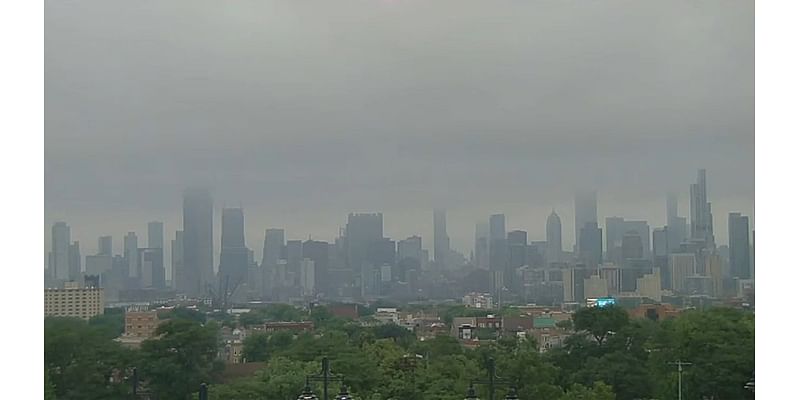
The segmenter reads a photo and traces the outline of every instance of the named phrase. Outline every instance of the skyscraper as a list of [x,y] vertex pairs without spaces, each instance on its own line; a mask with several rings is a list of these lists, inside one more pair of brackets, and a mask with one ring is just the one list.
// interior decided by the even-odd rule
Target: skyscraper
[[366,259],[367,249],[372,242],[378,241],[383,239],[383,218],[381,213],[350,213],[348,217],[346,228],[346,245],[347,263],[354,272],[360,271]]
[[282,249],[285,244],[285,233],[283,229],[267,229],[265,232],[265,237],[262,258],[262,268],[271,267],[275,266],[280,258]]
[[504,270],[507,263],[507,245],[505,221],[505,214],[495,214],[490,216],[489,225],[489,256],[490,268],[493,270]]
[[476,267],[483,269],[489,269],[489,225],[485,222],[480,222],[476,224],[475,233],[475,246],[474,255]]
[[68,280],[70,272],[69,264],[70,264],[69,250],[70,244],[70,227],[64,222],[56,222],[52,227],[52,244],[51,257],[52,261],[51,266],[51,276],[58,280]]
[[98,251],[97,255],[111,256],[113,255],[112,240],[112,236],[101,236],[98,240]]
[[[302,255],[303,259],[307,259],[313,261],[313,287],[315,293],[326,293],[331,287],[329,280],[330,258],[330,243],[323,241],[318,241],[310,239],[302,243]],[[301,283],[303,279],[303,266],[301,263]],[[308,279],[308,275],[304,276]]]
[[219,277],[222,283],[228,283],[228,291],[239,285],[246,284],[247,278],[249,251],[245,246],[244,227],[244,216],[242,208],[223,208],[222,213],[222,226],[221,247],[219,271]]
[[747,216],[744,216],[739,213],[730,213],[728,221],[729,239],[729,262],[732,277],[743,279],[751,279],[751,274],[750,255],[749,220]]
[[163,248],[142,248],[138,250],[138,262],[139,280],[142,287],[147,288],[165,288],[165,272],[163,260]]
[[124,239],[124,251],[123,255],[127,264],[128,277],[140,277],[138,257],[139,253],[138,248],[138,240],[137,235],[133,232],[128,232]]
[[575,249],[579,252],[581,248],[581,230],[585,227],[587,223],[593,223],[597,226],[597,201],[596,192],[592,191],[590,192],[581,192],[576,194],[574,202],[575,208]]
[[74,241],[69,247],[69,279],[73,281],[80,281],[81,277],[82,268],[81,255],[78,241]]
[[621,217],[606,217],[606,260],[610,260],[618,265],[622,265],[626,257],[622,255],[623,238],[632,232],[636,233],[640,238],[643,249],[643,255],[638,258],[650,256],[650,227],[646,221],[636,221],[626,220]]
[[517,268],[524,266],[527,261],[527,238],[528,236],[526,231],[519,230],[515,230],[508,233],[507,237],[507,241],[509,252],[509,268],[506,274],[511,274]]
[[582,261],[588,268],[593,269],[602,263],[602,230],[598,227],[596,222],[588,222],[580,231],[580,243],[579,254]]
[[172,287],[177,289],[176,282],[188,282],[189,280],[183,259],[184,255],[183,242],[183,231],[176,231],[175,238],[171,243],[172,279]]
[[207,291],[208,285],[213,283],[213,203],[210,193],[203,189],[192,188],[185,191],[183,197],[183,242],[184,254],[183,261],[186,272],[185,281],[178,281],[176,288],[180,292],[195,296],[204,295]]
[[148,222],[148,248],[156,249],[164,249],[163,228],[163,223],[158,221]]
[[434,262],[438,269],[445,269],[447,266],[447,258],[450,252],[450,240],[447,233],[446,222],[446,211],[443,209],[435,209],[433,214],[434,230]]
[[713,229],[713,221],[711,205],[707,198],[706,173],[706,169],[699,169],[697,175],[697,179],[696,183],[690,185],[691,233],[691,238],[697,240],[702,240],[706,248],[715,248]]
[[561,220],[554,210],[553,210],[547,219],[546,229],[547,245],[546,257],[548,263],[554,263],[561,262],[563,249],[562,242],[562,233]]

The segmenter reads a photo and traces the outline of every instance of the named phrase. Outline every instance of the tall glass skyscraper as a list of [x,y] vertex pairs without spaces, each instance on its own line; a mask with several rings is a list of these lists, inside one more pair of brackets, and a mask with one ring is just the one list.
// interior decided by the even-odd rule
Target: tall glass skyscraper
[[204,295],[207,291],[207,286],[214,282],[213,261],[213,203],[210,193],[204,189],[193,188],[185,191],[183,197],[183,245],[184,255],[183,259],[185,274],[176,277],[176,288],[179,292],[195,296]]

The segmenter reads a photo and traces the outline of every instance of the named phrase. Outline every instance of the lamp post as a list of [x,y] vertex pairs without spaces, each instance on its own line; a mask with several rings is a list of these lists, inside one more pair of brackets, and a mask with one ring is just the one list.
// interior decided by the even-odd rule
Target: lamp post
[[200,387],[199,396],[199,400],[208,400],[208,388],[206,383],[202,383]]
[[505,398],[505,400],[519,400],[516,392],[516,388],[511,381],[501,378],[496,373],[496,364],[494,358],[490,358],[488,361],[488,379],[475,379],[471,381],[465,400],[478,400],[474,386],[476,384],[480,384],[487,385],[489,391],[488,395],[490,400],[495,400],[495,392],[498,386],[509,386],[509,392]]
[[[325,357],[322,360],[322,369],[319,375],[310,375],[306,377],[306,386],[303,392],[297,400],[315,400],[318,398],[311,392],[310,385],[310,381],[321,382],[323,385],[323,395],[322,400],[329,400],[328,394],[330,382],[342,382],[343,380],[342,376],[331,374],[329,358]],[[337,396],[337,400],[343,398],[340,396],[345,395],[344,400],[348,400],[349,395],[345,386],[342,386],[342,392]],[[304,396],[314,396],[312,397],[302,397]]]
[[682,379],[683,367],[686,366],[692,365],[692,363],[688,362],[682,362],[680,359],[676,361],[669,363],[669,364],[678,366],[677,367],[678,373],[678,400],[682,400]]

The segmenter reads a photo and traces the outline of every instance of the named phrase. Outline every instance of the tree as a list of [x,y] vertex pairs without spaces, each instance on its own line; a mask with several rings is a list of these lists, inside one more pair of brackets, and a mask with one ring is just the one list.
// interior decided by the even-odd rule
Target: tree
[[243,357],[249,362],[255,362],[266,361],[268,357],[268,348],[269,336],[264,333],[256,333],[245,338],[243,345]]
[[608,335],[618,331],[628,323],[628,315],[622,308],[615,306],[608,306],[606,307],[592,307],[580,309],[573,316],[573,321],[575,329],[579,331],[588,331],[595,339],[599,346],[602,346]]
[[578,384],[572,386],[561,396],[559,400],[615,400],[615,395],[610,386],[607,385],[602,382],[596,382],[592,387],[588,387]]
[[161,324],[158,328],[156,333],[161,336],[156,339],[146,340],[141,346],[142,358],[141,374],[150,389],[160,398],[171,399],[187,399],[189,395],[195,392],[201,383],[210,381],[212,375],[218,367],[214,362],[217,352],[218,339],[217,335],[218,327],[214,322],[204,326],[190,320],[182,319],[176,319]]
[[47,383],[53,387],[56,397],[60,399],[94,399],[117,398],[124,396],[127,391],[127,386],[108,380],[116,371],[123,370],[133,362],[134,354],[106,336],[107,332],[99,327],[91,326],[85,321],[74,318],[45,318],[45,366],[47,370]]
[[117,338],[124,333],[125,326],[125,310],[122,308],[106,308],[103,314],[92,317],[88,322],[90,326],[95,328],[105,337],[109,339]]

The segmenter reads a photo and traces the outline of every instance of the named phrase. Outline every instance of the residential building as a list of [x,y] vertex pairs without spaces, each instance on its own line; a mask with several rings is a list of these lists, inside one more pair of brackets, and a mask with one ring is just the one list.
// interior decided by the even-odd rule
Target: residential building
[[45,317],[51,316],[56,317],[74,317],[88,320],[92,317],[103,314],[105,305],[104,292],[102,288],[93,287],[85,288],[81,288],[77,282],[66,282],[63,288],[48,288],[44,290],[44,313]]

